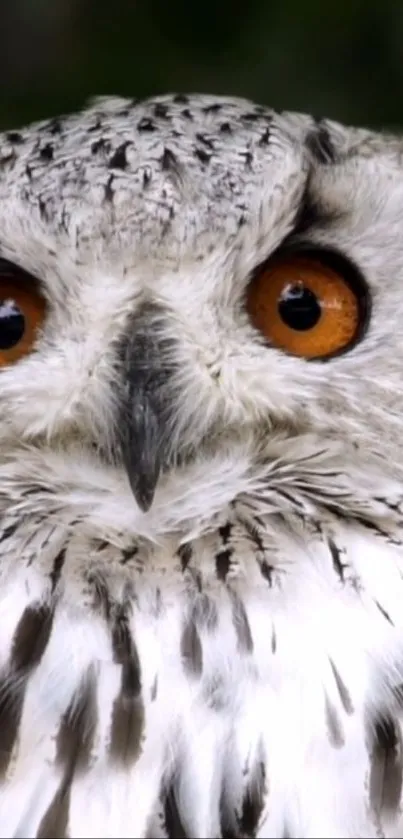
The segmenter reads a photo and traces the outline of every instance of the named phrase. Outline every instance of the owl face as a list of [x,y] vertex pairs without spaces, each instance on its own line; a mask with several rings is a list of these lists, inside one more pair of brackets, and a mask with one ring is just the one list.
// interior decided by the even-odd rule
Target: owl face
[[85,456],[127,475],[140,509],[149,510],[158,482],[175,470],[193,469],[194,462],[215,463],[223,481],[223,458],[230,458],[253,476],[260,465],[283,457],[294,463],[308,451],[315,456],[338,447],[338,468],[349,476],[353,462],[365,477],[373,462],[397,473],[400,445],[397,430],[403,408],[401,314],[402,248],[400,226],[403,207],[402,144],[396,140],[295,114],[278,114],[245,101],[198,96],[173,96],[144,101],[99,100],[82,113],[2,135],[0,139],[0,415],[0,446],[16,458],[22,446],[47,454],[68,450],[76,465]]

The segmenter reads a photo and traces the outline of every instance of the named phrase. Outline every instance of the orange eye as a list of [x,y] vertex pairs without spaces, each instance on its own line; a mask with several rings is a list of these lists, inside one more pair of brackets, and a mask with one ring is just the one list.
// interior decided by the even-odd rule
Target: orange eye
[[337,265],[331,265],[317,255],[291,253],[276,258],[256,275],[249,286],[247,298],[247,308],[254,326],[262,333],[273,346],[283,349],[292,354],[311,359],[329,357],[349,348],[359,338],[365,317],[366,302],[364,290],[359,283],[346,277],[353,272],[345,268],[344,259]]
[[45,319],[46,303],[39,291],[37,281],[31,276],[18,267],[0,261],[0,367],[4,367],[17,361],[31,351],[35,342],[40,327]]

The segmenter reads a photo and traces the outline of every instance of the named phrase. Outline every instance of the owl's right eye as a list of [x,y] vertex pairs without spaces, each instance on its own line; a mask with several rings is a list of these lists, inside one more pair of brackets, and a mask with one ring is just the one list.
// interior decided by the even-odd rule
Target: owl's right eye
[[40,328],[44,320],[46,312],[46,302],[40,291],[37,280],[19,267],[7,262],[0,260],[0,368],[16,362],[28,354],[33,348]]
[[324,360],[346,352],[361,338],[367,325],[370,303],[369,292],[357,270],[339,254],[304,248],[300,252],[296,250],[280,253],[258,270],[248,288],[246,302],[251,321],[272,346],[297,356],[313,360]]

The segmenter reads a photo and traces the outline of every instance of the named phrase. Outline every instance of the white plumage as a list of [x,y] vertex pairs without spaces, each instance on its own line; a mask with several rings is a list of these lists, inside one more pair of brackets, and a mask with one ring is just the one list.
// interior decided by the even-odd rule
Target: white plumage
[[[293,114],[280,114],[241,100],[181,95],[144,101],[98,100],[84,112],[0,136],[0,278],[27,271],[46,302],[46,314],[30,351],[0,368],[0,837],[403,837],[402,797],[403,609],[403,522],[402,423],[403,142],[397,139]],[[275,254],[312,249],[342,258],[366,285],[366,323],[359,340],[325,362],[288,353],[263,338],[252,321],[245,302],[253,273]],[[0,361],[6,320],[0,317]]]

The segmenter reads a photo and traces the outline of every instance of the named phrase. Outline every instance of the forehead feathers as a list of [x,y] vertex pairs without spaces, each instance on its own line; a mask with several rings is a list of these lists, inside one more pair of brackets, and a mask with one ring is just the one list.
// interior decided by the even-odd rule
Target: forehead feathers
[[[65,248],[76,260],[89,261],[97,254],[106,261],[118,257],[127,266],[144,258],[163,263],[202,259],[210,249],[242,238],[242,228],[246,227],[254,242],[268,232],[267,215],[276,216],[276,191],[282,191],[291,218],[300,200],[307,165],[302,140],[313,121],[301,116],[290,122],[269,109],[240,100],[178,96],[172,98],[164,97],[138,104],[123,100],[100,100],[83,113],[35,125],[26,131],[10,132],[0,139],[0,235],[8,249],[19,234],[32,239],[39,246]],[[19,220],[20,232],[6,222],[13,209]]]

